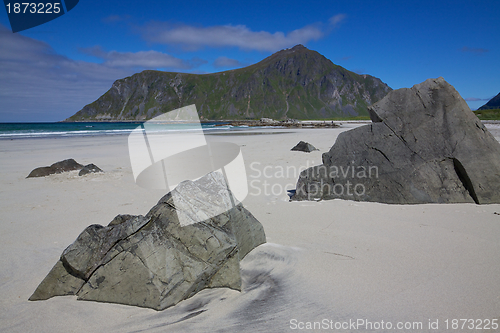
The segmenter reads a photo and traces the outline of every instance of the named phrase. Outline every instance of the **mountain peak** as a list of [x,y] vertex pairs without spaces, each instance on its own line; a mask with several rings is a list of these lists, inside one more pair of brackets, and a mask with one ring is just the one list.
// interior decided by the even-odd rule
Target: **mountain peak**
[[307,49],[306,47],[301,44],[298,44],[296,45],[292,48],[290,49],[296,51],[298,50]]
[[283,53],[291,53],[299,51],[311,51],[301,44],[298,44],[291,48],[284,49],[272,55]]
[[274,62],[275,61],[279,61],[284,58],[291,57],[296,57],[300,55],[307,54],[314,57],[318,56],[327,60],[325,57],[315,51],[310,50],[301,44],[298,44],[291,48],[283,49],[269,56],[256,64],[264,64],[270,61]]

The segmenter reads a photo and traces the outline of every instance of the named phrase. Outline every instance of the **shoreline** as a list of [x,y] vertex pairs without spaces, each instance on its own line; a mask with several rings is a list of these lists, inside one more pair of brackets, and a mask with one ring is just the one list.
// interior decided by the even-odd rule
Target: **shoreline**
[[[325,123],[324,121],[303,121],[300,123],[291,123],[287,125],[277,125],[273,123],[264,124],[260,121],[256,121],[251,124],[247,122],[237,122],[232,124],[226,123],[203,129],[205,135],[219,135],[223,136],[236,135],[241,135],[246,132],[253,132],[253,135],[258,135],[260,130],[264,134],[270,134],[263,132],[271,130],[281,131],[284,130],[309,129],[313,130],[330,129],[348,129],[354,126],[370,125],[371,121],[359,120],[352,120],[350,121],[330,121]],[[133,129],[126,129],[124,130],[74,131],[70,131],[62,133],[54,133],[48,132],[36,135],[25,133],[0,136],[0,142],[6,142],[20,140],[29,140],[79,138],[90,138],[95,137],[99,138],[128,136]],[[481,121],[493,136],[500,142],[500,121],[495,121],[488,120]],[[232,126],[232,128],[222,128],[225,126]]]
[[[33,138],[56,137],[72,137],[77,136],[81,137],[98,136],[128,135],[142,123],[106,122],[95,122],[63,123],[14,123],[10,126],[2,126],[0,133],[0,141],[7,140]],[[333,128],[341,126],[332,122],[327,123],[323,122],[318,123],[312,122],[296,123],[288,122],[284,123],[280,122],[245,121],[247,122],[221,122],[217,123],[211,122],[201,122],[202,128],[205,133],[228,131],[235,132],[246,130],[273,128]],[[151,123],[152,126],[156,126],[158,130],[175,131],[190,130],[182,126],[193,123],[187,122],[171,122],[167,123]]]

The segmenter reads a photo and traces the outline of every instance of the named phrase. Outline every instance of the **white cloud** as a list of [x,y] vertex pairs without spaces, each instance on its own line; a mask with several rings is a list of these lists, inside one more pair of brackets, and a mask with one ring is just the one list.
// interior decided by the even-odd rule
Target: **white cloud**
[[472,97],[468,97],[470,98],[465,98],[464,100],[469,102],[480,101],[488,101],[492,99],[494,97],[488,98],[482,98]]
[[347,16],[344,14],[337,14],[329,19],[329,23],[335,27],[337,27],[345,20]]
[[101,21],[105,23],[114,23],[123,22],[128,20],[132,17],[129,15],[111,15],[102,19]]
[[232,59],[224,56],[220,56],[222,57],[219,57],[214,61],[213,66],[216,68],[222,68],[237,67],[241,67],[245,65],[239,61],[235,59]]
[[478,54],[483,54],[489,52],[489,50],[488,49],[480,48],[472,48],[465,46],[459,50],[463,51],[461,52],[468,52]]
[[104,51],[98,46],[96,46],[91,48],[81,49],[81,51],[87,54],[103,59],[104,61],[103,65],[113,67],[138,68],[148,68],[152,69],[163,68],[188,69],[194,67],[190,63],[186,61],[161,52],[151,50],[147,51],[131,52]]
[[299,44],[305,44],[312,40],[318,40],[324,36],[324,32],[317,26],[311,25],[286,33],[280,32],[271,33],[266,31],[253,31],[243,25],[229,25],[205,27],[200,27],[184,25],[178,26],[172,26],[165,23],[153,22],[142,29],[143,38],[149,41],[164,44],[180,45],[186,49],[193,50],[208,46],[211,47],[235,47],[246,50],[268,51],[272,52]]
[[107,54],[105,65],[116,67],[135,67],[158,68],[170,68],[187,69],[191,67],[187,62],[178,58],[156,51],[151,50],[149,51],[142,51],[134,53],[130,52],[120,52],[112,51]]

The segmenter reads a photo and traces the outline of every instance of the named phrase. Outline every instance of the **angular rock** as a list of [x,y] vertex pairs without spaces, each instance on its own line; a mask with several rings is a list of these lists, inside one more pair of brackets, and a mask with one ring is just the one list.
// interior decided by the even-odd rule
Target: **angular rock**
[[36,177],[42,177],[47,176],[52,174],[61,173],[66,171],[79,170],[83,168],[83,165],[79,164],[73,159],[67,159],[62,161],[54,163],[50,166],[36,168],[30,172],[27,178]]
[[309,143],[303,142],[305,141],[300,141],[300,142],[290,150],[294,151],[311,152],[317,150],[319,150]]
[[[29,300],[41,300],[60,295],[77,295],[78,299],[125,304],[162,310],[192,296],[204,288],[223,287],[241,290],[239,261],[254,248],[267,240],[262,226],[240,203],[235,206],[222,174],[213,172],[193,182],[189,181],[180,183],[177,188],[166,195],[144,216],[119,215],[106,226],[92,225],[86,228],[62,254],[58,262],[32,295]],[[210,212],[204,212],[205,206],[223,207],[226,212],[199,222],[199,217]],[[181,221],[192,221],[183,225]]]
[[95,173],[102,172],[104,171],[102,170],[94,164],[90,163],[92,164],[85,165],[80,171],[78,175],[81,176],[91,173]]
[[500,203],[500,145],[472,112],[456,90],[442,78],[428,80],[415,86],[390,92],[386,97],[369,107],[372,124],[341,133],[328,153],[323,154],[323,164],[302,171],[292,200],[316,200],[337,198],[361,201],[370,201],[397,204],[442,203],[453,203],[474,202],[479,204]]

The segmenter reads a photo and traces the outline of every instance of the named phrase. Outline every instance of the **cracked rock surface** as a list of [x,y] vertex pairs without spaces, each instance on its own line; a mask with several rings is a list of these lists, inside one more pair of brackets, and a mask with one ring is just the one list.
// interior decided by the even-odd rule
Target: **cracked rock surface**
[[453,87],[441,78],[429,79],[412,87],[395,90],[368,108],[372,123],[340,134],[329,152],[323,154],[323,164],[303,171],[299,177],[295,194],[291,200],[316,200],[337,198],[360,201],[368,201],[397,204],[442,203],[475,203],[479,204],[500,203],[500,145],[484,126]]
[[[213,172],[195,181],[182,182],[176,189],[166,195],[144,216],[119,215],[106,226],[94,225],[87,227],[69,247],[65,249],[59,260],[31,296],[29,300],[42,300],[61,295],[77,295],[78,299],[125,304],[162,310],[192,296],[204,288],[223,287],[241,290],[239,261],[253,249],[267,240],[262,226],[249,211],[240,204],[235,205],[222,174]],[[198,219],[204,213],[200,211],[207,205],[220,208],[225,213],[203,220]],[[182,225],[178,220],[189,221],[193,223]]]

